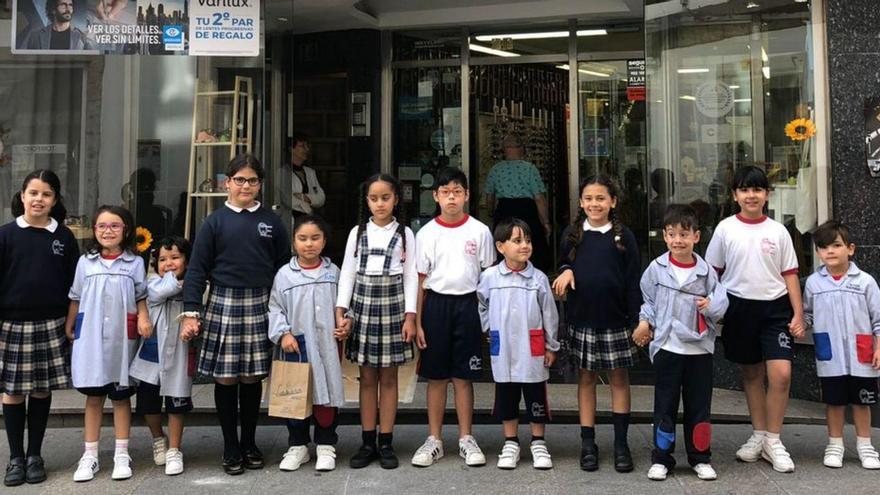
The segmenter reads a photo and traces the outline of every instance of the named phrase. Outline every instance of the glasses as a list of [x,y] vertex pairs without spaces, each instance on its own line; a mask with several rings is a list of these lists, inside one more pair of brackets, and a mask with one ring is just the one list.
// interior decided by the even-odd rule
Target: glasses
[[445,196],[460,197],[464,195],[466,191],[462,188],[458,188],[454,189],[439,189],[436,191],[438,196],[444,197]]
[[261,183],[261,179],[257,177],[246,178],[244,177],[237,176],[231,178],[233,183],[238,186],[244,186],[246,183],[251,186],[257,186]]
[[125,227],[124,223],[113,222],[111,223],[99,223],[95,225],[95,229],[99,231],[105,231],[109,230],[115,232],[121,231]]

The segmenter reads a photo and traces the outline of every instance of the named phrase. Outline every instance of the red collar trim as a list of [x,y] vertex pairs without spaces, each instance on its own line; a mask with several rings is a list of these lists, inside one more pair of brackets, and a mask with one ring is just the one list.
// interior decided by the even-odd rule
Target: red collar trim
[[504,263],[506,268],[510,271],[513,272],[520,272],[524,271],[527,267],[528,266],[527,264],[520,269],[516,269],[512,268],[508,263],[507,265],[506,260]]
[[740,221],[747,224],[759,224],[765,221],[768,217],[764,215],[757,219],[751,219],[744,216],[738,213],[735,217]]
[[312,266],[308,266],[300,265],[300,269],[305,270],[311,270],[316,269],[322,266],[322,264],[324,263],[320,262],[317,264]]
[[115,255],[106,255],[102,253],[101,255],[100,255],[102,259],[110,260],[114,260],[118,258],[122,255],[122,252],[119,253]]
[[832,275],[832,277],[835,281],[839,281],[840,280],[846,275],[844,274],[840,274],[842,275]]
[[453,223],[448,223],[443,221],[440,216],[434,217],[437,224],[443,227],[450,228],[455,228],[459,227],[465,223],[466,223],[469,218],[469,215],[465,214],[461,220],[457,222]]
[[693,261],[689,264],[683,263],[676,260],[670,255],[669,258],[670,263],[680,268],[684,268],[686,269],[693,268],[695,267],[697,263],[696,258],[692,256]]

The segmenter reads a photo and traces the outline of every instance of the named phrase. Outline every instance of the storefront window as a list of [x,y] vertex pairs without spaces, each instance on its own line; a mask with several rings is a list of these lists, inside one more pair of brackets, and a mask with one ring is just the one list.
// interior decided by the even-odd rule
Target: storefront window
[[461,30],[456,29],[450,30],[434,30],[404,31],[393,33],[393,55],[394,61],[415,61],[461,59],[461,45],[462,39]]

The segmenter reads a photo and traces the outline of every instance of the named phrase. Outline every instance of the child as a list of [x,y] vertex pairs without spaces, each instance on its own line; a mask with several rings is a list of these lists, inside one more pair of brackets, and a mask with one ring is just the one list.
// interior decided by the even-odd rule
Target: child
[[716,324],[726,311],[728,303],[726,293],[715,272],[693,249],[701,237],[696,213],[690,206],[670,205],[665,212],[663,237],[669,250],[654,260],[642,275],[641,288],[644,301],[640,314],[640,322],[633,334],[634,343],[642,347],[650,343],[649,352],[655,371],[653,434],[654,447],[648,477],[653,480],[665,480],[669,469],[674,468],[675,428],[680,399],[684,401],[684,439],[689,463],[701,480],[713,480],[718,477],[710,463],[710,444],[711,436],[710,409],[712,392],[713,358]]
[[[392,448],[392,432],[396,417],[398,398],[397,371],[399,366],[413,359],[412,341],[415,336],[415,320],[417,308],[418,282],[414,256],[406,255],[416,247],[412,230],[405,226],[399,212],[400,183],[388,174],[376,174],[367,179],[362,186],[361,223],[350,232],[341,273],[337,305],[337,327],[345,324],[345,312],[350,309],[352,319],[352,334],[347,345],[347,358],[360,367],[359,392],[363,445],[350,460],[351,468],[364,468],[378,457],[381,468],[390,469],[398,467],[398,460]],[[377,449],[377,405],[380,423]]]
[[636,352],[630,337],[631,329],[636,326],[641,300],[639,289],[639,254],[634,234],[617,219],[616,209],[620,196],[618,185],[605,174],[588,178],[580,184],[579,202],[581,211],[564,236],[562,244],[560,274],[553,284],[554,291],[562,297],[571,288],[572,292],[566,303],[567,318],[570,328],[572,354],[579,366],[578,398],[582,440],[580,466],[585,472],[598,470],[598,448],[595,442],[596,387],[598,371],[608,370],[611,389],[614,432],[614,467],[619,472],[631,472],[634,468],[627,438],[630,415],[630,389],[627,369],[635,364]]
[[[69,303],[67,295],[75,273],[79,250],[72,232],[63,223],[67,212],[62,202],[60,181],[54,171],[37,170],[25,176],[21,191],[13,197],[12,212],[18,218],[0,228],[0,389],[3,393],[3,415],[10,453],[4,481],[5,486],[16,486],[26,483],[39,483],[47,479],[41,449],[51,402],[51,390],[69,388],[67,350],[64,325]],[[23,449],[26,424],[28,432],[27,452]]]
[[98,447],[104,404],[108,395],[112,402],[116,441],[112,479],[119,480],[132,477],[128,447],[131,422],[131,409],[130,398],[135,392],[135,382],[129,374],[129,368],[136,351],[138,337],[149,338],[153,332],[146,304],[147,292],[143,259],[134,252],[136,242],[134,221],[130,212],[123,207],[106,205],[98,208],[95,218],[94,232],[95,240],[78,262],[74,282],[69,292],[70,304],[65,330],[69,339],[73,341],[71,360],[73,386],[86,397],[84,435],[85,449],[73,477],[74,481],[90,481],[99,470]]
[[441,432],[446,403],[448,382],[452,381],[455,394],[455,404],[459,428],[459,453],[469,467],[485,465],[485,457],[471,433],[473,408],[473,389],[471,381],[482,375],[482,333],[476,291],[481,270],[492,265],[495,260],[492,237],[489,228],[463,211],[469,197],[467,178],[459,169],[445,168],[438,175],[433,195],[442,213],[419,230],[416,239],[416,265],[419,275],[417,330],[417,344],[421,352],[419,374],[428,381],[427,398],[429,436],[410,461],[415,466],[428,467],[444,455]]
[[[214,211],[204,222],[195,240],[192,259],[186,273],[183,293],[184,309],[181,330],[183,340],[194,338],[203,329],[205,335],[199,358],[198,372],[214,378],[214,400],[224,439],[223,468],[228,475],[241,475],[245,469],[261,469],[264,465],[263,455],[254,442],[259,417],[263,378],[270,372],[272,342],[268,338],[268,305],[274,274],[290,260],[290,241],[285,226],[279,217],[261,205],[257,198],[264,173],[260,162],[250,154],[240,154],[227,165],[225,185],[228,193],[224,207]],[[212,283],[206,309],[202,308],[203,294],[208,280]],[[241,437],[237,434],[240,416]],[[201,317],[204,324],[201,330],[198,324]]]
[[293,242],[296,255],[289,263],[280,269],[275,277],[269,305],[269,338],[285,353],[299,354],[297,360],[311,363],[313,416],[304,420],[287,419],[289,448],[280,464],[281,471],[294,471],[310,459],[308,445],[310,440],[309,425],[314,422],[317,459],[315,469],[319,471],[329,471],[335,469],[338,417],[338,408],[344,404],[344,394],[338,342],[347,336],[348,329],[336,328],[334,314],[339,268],[327,258],[321,258],[321,252],[325,246],[327,227],[320,218],[310,215],[301,215],[296,219]]
[[860,270],[850,259],[855,250],[847,226],[831,219],[818,227],[813,236],[817,252],[824,265],[807,279],[804,294],[804,313],[807,324],[812,326],[818,374],[820,378],[823,399],[826,403],[829,443],[825,450],[823,465],[833,468],[842,468],[844,454],[843,431],[846,405],[850,403],[857,436],[857,453],[864,469],[880,469],[880,457],[871,442],[871,407],[877,403],[878,381],[880,374],[880,290],[873,276]]
[[[155,329],[154,334],[148,339],[143,340],[130,369],[130,375],[139,381],[137,392],[137,412],[143,414],[152,434],[154,461],[156,465],[165,465],[165,475],[176,475],[184,472],[183,457],[180,448],[183,431],[183,415],[193,409],[191,398],[194,350],[187,342],[181,341],[178,316],[182,311],[182,281],[191,252],[191,245],[186,239],[179,237],[169,237],[162,240],[152,252],[153,267],[158,275],[152,275],[148,278],[147,293],[148,310]],[[161,423],[163,397],[169,425],[169,437],[165,436]]]
[[[754,462],[763,457],[779,472],[794,472],[794,463],[779,438],[787,405],[791,375],[792,337],[803,336],[803,315],[797,260],[790,236],[783,225],[767,217],[764,210],[769,194],[769,180],[762,169],[752,166],[744,166],[735,171],[732,185],[733,197],[741,212],[720,221],[706,251],[706,261],[721,273],[720,279],[728,293],[729,307],[725,315],[722,339],[725,358],[740,365],[743,377],[743,385],[754,431],[750,438],[735,454],[743,462]],[[769,383],[765,391],[765,374]]]
[[547,383],[549,372],[560,346],[556,339],[558,320],[556,305],[546,275],[534,267],[529,260],[532,253],[531,232],[526,221],[514,218],[500,221],[494,231],[495,247],[505,260],[482,273],[477,292],[483,330],[489,332],[489,347],[495,387],[494,413],[503,424],[505,441],[496,466],[502,469],[514,469],[521,455],[517,432],[519,420],[519,405],[521,396],[525,401],[526,410],[531,426],[532,438],[530,447],[534,469],[552,469],[552,460],[544,439],[545,425],[550,419],[550,409],[547,399]]

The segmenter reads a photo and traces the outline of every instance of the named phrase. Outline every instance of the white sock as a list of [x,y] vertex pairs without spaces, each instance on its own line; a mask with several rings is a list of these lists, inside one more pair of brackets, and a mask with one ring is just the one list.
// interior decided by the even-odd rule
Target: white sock
[[98,450],[99,442],[85,442],[84,453],[98,458]]
[[779,433],[775,433],[767,432],[765,437],[766,439],[769,443],[773,443],[780,442],[780,435]]
[[843,437],[829,437],[829,445],[839,446],[840,447],[844,447]]
[[766,437],[767,435],[767,431],[763,430],[753,430],[753,436],[760,437]]
[[871,446],[872,444],[871,437],[858,437],[857,435],[857,446],[860,447],[864,445]]
[[115,446],[115,454],[113,455],[118,455],[123,454],[128,455],[128,447],[129,439],[116,439]]

